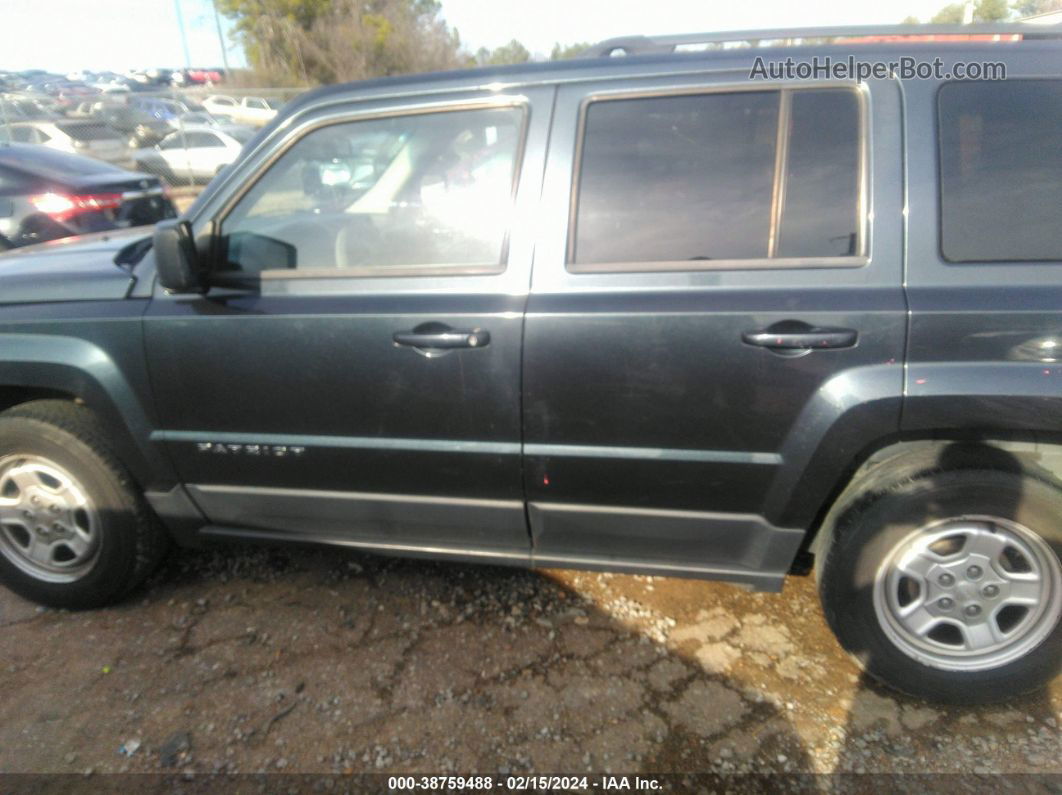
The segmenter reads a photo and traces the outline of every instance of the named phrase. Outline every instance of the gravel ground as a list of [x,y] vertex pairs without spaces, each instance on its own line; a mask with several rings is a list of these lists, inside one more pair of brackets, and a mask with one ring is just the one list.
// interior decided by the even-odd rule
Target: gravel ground
[[340,550],[249,547],[177,552],[135,600],[111,609],[78,613],[40,609],[0,588],[0,693],[0,772],[256,772],[481,774],[554,773],[959,772],[981,778],[989,789],[1004,781],[991,774],[1041,774],[1024,782],[1062,792],[1062,680],[1038,695],[991,708],[942,708],[899,697],[864,680],[833,639],[820,613],[811,578],[790,578],[783,594],[753,594],[731,586],[675,579],[571,572],[537,572],[382,559]]

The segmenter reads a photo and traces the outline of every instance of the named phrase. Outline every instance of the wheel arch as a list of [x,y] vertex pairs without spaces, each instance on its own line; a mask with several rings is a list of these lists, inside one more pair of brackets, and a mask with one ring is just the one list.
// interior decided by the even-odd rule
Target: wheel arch
[[39,399],[57,399],[74,401],[90,408],[109,433],[109,440],[116,454],[141,488],[167,488],[176,483],[176,477],[169,463],[150,441],[152,425],[149,412],[119,367],[103,349],[86,340],[55,335],[35,334],[4,334],[3,338],[5,350],[0,358],[0,411]]
[[823,552],[844,513],[858,503],[870,499],[895,484],[943,471],[987,469],[1012,472],[1031,477],[1062,489],[1062,436],[1051,434],[1005,433],[960,434],[942,431],[937,434],[905,438],[899,435],[876,441],[855,458],[839,475],[808,533],[801,552],[818,555]]

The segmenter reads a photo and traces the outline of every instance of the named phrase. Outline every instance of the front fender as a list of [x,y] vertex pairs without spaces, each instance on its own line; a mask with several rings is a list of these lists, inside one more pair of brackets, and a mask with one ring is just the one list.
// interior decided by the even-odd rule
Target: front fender
[[74,337],[46,334],[6,333],[0,335],[0,390],[5,386],[56,391],[72,395],[96,412],[111,433],[109,441],[136,481],[146,488],[166,488],[176,483],[176,476],[165,456],[150,443],[152,423],[144,403],[116,361],[100,346],[87,340]]

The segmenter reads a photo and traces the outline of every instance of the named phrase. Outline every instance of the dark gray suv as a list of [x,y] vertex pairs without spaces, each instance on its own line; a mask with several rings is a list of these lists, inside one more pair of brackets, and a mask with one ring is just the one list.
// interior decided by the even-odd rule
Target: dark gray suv
[[[573,567],[731,580],[762,590],[780,590],[787,573],[816,572],[827,616],[841,642],[875,676],[908,693],[954,703],[1006,698],[1049,682],[1062,660],[1062,232],[1062,49],[1055,29],[962,27],[935,42],[881,41],[883,31],[795,31],[610,41],[580,61],[381,80],[319,89],[290,104],[204,192],[182,220],[160,224],[152,240],[134,232],[0,256],[0,578],[15,591],[47,604],[86,608],[115,601],[141,582],[171,542],[233,538],[326,543],[384,553],[536,567]],[[942,63],[935,77],[850,79],[834,69],[803,79],[757,79],[756,65],[784,62]],[[989,62],[1005,65],[1007,80],[956,80],[958,70]],[[721,47],[727,37],[788,44],[814,37],[816,46]]]

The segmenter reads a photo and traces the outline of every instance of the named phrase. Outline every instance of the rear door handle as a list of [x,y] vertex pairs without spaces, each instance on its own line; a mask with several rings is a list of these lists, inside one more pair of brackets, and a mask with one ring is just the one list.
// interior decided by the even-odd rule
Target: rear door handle
[[448,329],[435,331],[418,331],[396,332],[393,336],[394,342],[398,345],[424,349],[445,350],[463,348],[475,348],[484,347],[490,343],[490,333],[482,329],[466,330],[456,330]]
[[858,332],[852,329],[840,328],[817,328],[800,323],[798,328],[796,323],[787,323],[785,328],[769,327],[765,329],[742,333],[742,340],[747,344],[770,349],[787,351],[802,350],[849,348],[855,346],[858,340]]

